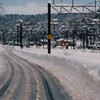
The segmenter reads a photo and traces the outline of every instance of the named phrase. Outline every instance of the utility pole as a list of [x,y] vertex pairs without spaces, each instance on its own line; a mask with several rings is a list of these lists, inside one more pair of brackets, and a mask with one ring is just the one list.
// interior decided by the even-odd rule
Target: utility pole
[[19,25],[17,25],[17,47],[19,43],[18,38],[19,34],[18,36],[19,30]]
[[47,37],[48,41],[48,54],[52,53],[51,52],[51,39],[50,41],[51,37],[50,39],[51,35],[51,2],[48,2],[48,33]]
[[20,20],[20,45],[21,49],[23,49],[22,38],[22,20]]
[[96,8],[97,3],[96,5],[97,1],[95,0],[95,6],[94,7],[95,9],[94,9],[96,13]]
[[45,32],[43,30],[43,49],[44,47],[44,42],[45,34],[44,36]]
[[55,5],[55,0],[53,0],[53,5]]
[[88,27],[86,30],[86,48],[88,48]]
[[3,31],[3,45],[5,45],[5,36],[4,38],[5,33]]
[[83,49],[85,49],[85,34],[84,30],[82,30],[83,38]]
[[15,45],[15,35],[14,37],[14,47]]
[[74,0],[72,0],[72,7],[74,7]]
[[75,29],[77,28],[73,28],[73,49],[75,49],[75,38],[76,30]]

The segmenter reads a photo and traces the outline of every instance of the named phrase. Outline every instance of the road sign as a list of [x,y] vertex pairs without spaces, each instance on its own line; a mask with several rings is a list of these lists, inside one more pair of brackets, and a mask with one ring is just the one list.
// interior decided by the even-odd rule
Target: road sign
[[47,39],[52,39],[52,35],[47,35]]

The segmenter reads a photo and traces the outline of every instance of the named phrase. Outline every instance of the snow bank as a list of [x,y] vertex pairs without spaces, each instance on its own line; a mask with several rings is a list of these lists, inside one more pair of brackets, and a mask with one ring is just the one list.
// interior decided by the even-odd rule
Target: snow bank
[[[3,60],[2,56],[0,56],[0,77],[6,70],[6,66],[4,66],[4,58]],[[4,51],[4,47],[3,49],[1,44],[0,46],[0,55],[2,55],[2,52]]]
[[4,51],[4,49],[2,45],[0,45],[0,52],[3,51]]
[[47,54],[47,50],[46,49],[26,48],[22,50],[18,48],[15,49],[13,49],[13,53],[22,57],[29,60],[30,61],[42,66],[43,67],[52,73],[54,77],[56,77],[59,81],[64,87],[65,88],[65,92],[67,92],[72,96],[73,100],[100,100],[100,66],[100,61],[99,63],[100,54],[98,53],[92,54],[94,53],[78,51],[68,50],[67,51],[63,49],[55,49],[51,51],[54,52],[50,55]]

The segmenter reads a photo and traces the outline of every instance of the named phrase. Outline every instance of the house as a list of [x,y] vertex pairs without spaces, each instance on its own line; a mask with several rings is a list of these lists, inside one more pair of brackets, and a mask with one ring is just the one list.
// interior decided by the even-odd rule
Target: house
[[56,39],[57,45],[58,46],[65,46],[66,44],[66,40],[62,38],[57,40]]

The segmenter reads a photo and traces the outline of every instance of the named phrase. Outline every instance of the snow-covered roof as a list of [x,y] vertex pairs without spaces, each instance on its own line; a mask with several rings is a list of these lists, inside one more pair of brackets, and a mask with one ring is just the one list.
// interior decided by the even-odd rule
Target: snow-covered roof
[[57,41],[66,41],[66,39],[62,38],[60,39],[55,40]]
[[98,23],[99,19],[92,19],[93,21],[97,21]]

